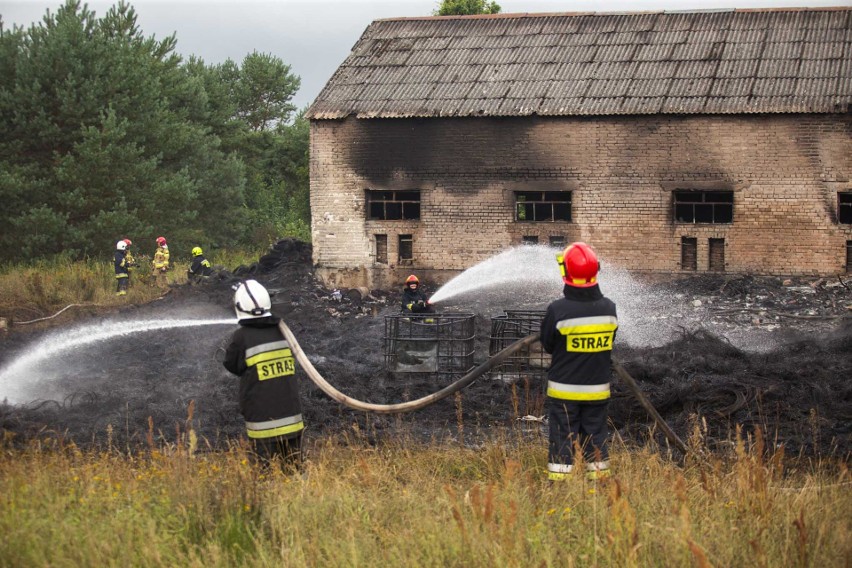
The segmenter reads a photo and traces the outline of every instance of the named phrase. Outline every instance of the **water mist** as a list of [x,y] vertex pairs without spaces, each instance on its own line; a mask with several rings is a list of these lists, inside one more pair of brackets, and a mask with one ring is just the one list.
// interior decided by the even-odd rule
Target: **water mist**
[[[114,340],[136,334],[160,330],[206,326],[225,325],[236,326],[236,319],[186,319],[124,320],[78,326],[70,329],[51,332],[27,347],[0,370],[0,400],[5,399],[10,404],[19,404],[29,400],[51,398],[46,384],[69,373],[69,365],[73,365],[74,358],[83,356],[88,359],[98,361],[109,361],[104,352]],[[115,369],[116,380],[121,380],[121,369]]]
[[[473,306],[477,312],[495,316],[505,310],[545,310],[550,302],[562,296],[563,284],[556,257],[563,249],[540,245],[525,245],[509,249],[466,270],[446,283],[429,299],[439,310],[444,306]],[[617,304],[619,323],[618,340],[636,347],[660,346],[669,341],[682,329],[693,327],[705,317],[683,297],[675,297],[658,287],[639,282],[627,271],[604,261],[598,279],[602,293]]]

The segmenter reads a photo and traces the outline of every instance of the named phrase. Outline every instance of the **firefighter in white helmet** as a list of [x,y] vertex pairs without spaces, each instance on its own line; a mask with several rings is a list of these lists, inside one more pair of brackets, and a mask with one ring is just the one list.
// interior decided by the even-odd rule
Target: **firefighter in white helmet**
[[248,436],[258,457],[265,463],[281,457],[285,465],[297,468],[301,465],[301,439],[304,428],[298,382],[295,373],[295,361],[289,345],[278,327],[279,319],[271,314],[271,301],[268,291],[256,280],[246,280],[237,286],[233,301],[240,328],[234,332],[223,363],[227,371],[240,376],[239,395],[239,407],[245,421]]
[[574,446],[582,448],[588,476],[594,479],[608,475],[609,469],[607,418],[610,395],[611,353],[618,325],[615,304],[601,293],[597,280],[600,264],[594,251],[585,243],[578,242],[570,245],[557,258],[564,282],[563,297],[550,304],[541,325],[541,342],[545,351],[552,354],[551,366],[548,371],[547,406],[549,421],[549,433],[548,478],[553,481],[566,479],[574,468]]
[[116,295],[122,296],[127,294],[129,279],[129,270],[132,257],[128,258],[127,244],[128,239],[124,239],[117,242],[114,254],[114,268],[117,285]]

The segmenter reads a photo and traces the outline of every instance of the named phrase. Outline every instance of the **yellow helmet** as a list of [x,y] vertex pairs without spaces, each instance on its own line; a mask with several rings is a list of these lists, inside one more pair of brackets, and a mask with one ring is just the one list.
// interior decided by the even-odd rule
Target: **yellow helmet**
[[192,248],[191,253],[193,257],[202,255],[203,253],[202,249],[197,246]]

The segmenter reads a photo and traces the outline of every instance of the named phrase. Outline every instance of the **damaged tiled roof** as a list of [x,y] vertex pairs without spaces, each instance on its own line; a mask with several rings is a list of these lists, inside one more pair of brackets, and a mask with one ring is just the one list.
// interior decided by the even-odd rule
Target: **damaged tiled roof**
[[852,7],[827,8],[603,14],[503,14],[492,16],[432,17],[377,20],[370,25],[307,112],[311,119],[394,117],[568,115],[766,113],[846,113],[852,109]]

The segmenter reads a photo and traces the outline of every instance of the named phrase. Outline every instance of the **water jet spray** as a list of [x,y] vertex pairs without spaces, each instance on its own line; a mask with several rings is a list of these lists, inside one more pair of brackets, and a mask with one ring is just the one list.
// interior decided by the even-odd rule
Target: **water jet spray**
[[25,351],[0,370],[0,399],[5,398],[9,403],[16,404],[24,401],[24,393],[34,385],[46,380],[41,371],[45,364],[72,350],[134,334],[167,329],[215,325],[237,325],[237,319],[206,319],[200,320],[186,319],[172,320],[164,319],[110,322],[105,324],[86,325],[59,332],[50,333],[33,344],[27,347]]

